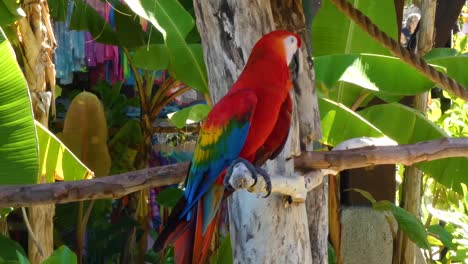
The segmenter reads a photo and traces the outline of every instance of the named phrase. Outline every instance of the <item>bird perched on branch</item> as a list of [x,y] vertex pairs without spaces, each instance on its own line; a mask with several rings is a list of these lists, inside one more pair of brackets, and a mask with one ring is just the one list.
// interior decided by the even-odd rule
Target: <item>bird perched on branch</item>
[[[301,41],[297,34],[282,30],[277,30],[264,35],[255,45],[241,74],[230,90],[211,110],[202,126],[186,182],[184,195],[172,212],[167,223],[153,247],[155,251],[159,251],[172,242],[175,248],[175,263],[205,263],[208,251],[219,215],[219,207],[226,188],[231,188],[226,170],[234,162],[243,162],[252,171],[252,175],[264,177],[266,182],[270,182],[268,174],[259,167],[267,160],[277,156],[285,144],[289,131],[292,112],[292,102],[289,92],[293,86],[288,66],[292,61],[298,64],[298,50],[301,45]],[[271,183],[268,187],[268,196],[271,191]]]

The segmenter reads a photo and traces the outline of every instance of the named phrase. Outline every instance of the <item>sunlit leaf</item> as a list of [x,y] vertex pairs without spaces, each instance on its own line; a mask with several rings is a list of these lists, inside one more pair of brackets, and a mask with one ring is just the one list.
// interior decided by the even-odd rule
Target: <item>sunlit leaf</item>
[[[400,104],[392,103],[373,106],[357,112],[363,117],[378,128],[387,136],[401,144],[411,144],[419,142],[447,137],[447,134],[432,122],[425,117],[418,111]],[[450,188],[454,188],[460,192],[460,183],[468,183],[468,179],[465,173],[468,169],[468,158],[446,158],[428,162],[424,162],[416,164],[418,167],[440,183]]]
[[426,60],[430,60],[443,57],[450,57],[454,56],[458,54],[458,52],[456,49],[450,48],[432,48],[423,58]]
[[24,12],[21,8],[19,2],[15,0],[4,0],[0,1],[0,27],[10,24],[21,18],[25,16]]
[[452,243],[453,237],[453,235],[442,227],[441,225],[432,225],[428,227],[428,232],[429,232],[437,236],[439,240],[443,243],[443,245],[447,246],[448,248],[452,248],[453,246],[453,241]]
[[314,59],[315,64],[316,80],[324,83],[327,87],[332,88],[337,81],[352,83],[366,89],[376,92],[381,92],[396,95],[414,95],[431,89],[434,85],[433,83],[411,66],[394,57],[371,54],[339,54],[335,55],[321,56]]
[[382,137],[383,133],[379,131],[379,129],[357,114],[344,106],[327,99],[319,98],[319,105],[321,121],[322,133],[321,142],[327,145],[335,146],[344,141],[353,138],[366,136],[369,137]]
[[208,92],[208,85],[206,69],[203,58],[202,48],[200,44],[191,44],[187,43],[186,39],[188,35],[193,29],[195,24],[193,19],[190,15],[177,0],[126,0],[126,2],[134,12],[148,20],[163,34],[169,57],[169,64],[168,69],[173,76],[184,83],[193,88],[204,93]]
[[36,134],[30,98],[26,81],[17,62],[12,48],[6,39],[2,31],[0,29],[0,68],[2,72],[0,75],[0,173],[0,184],[17,184],[36,183],[38,174],[39,161]]
[[372,194],[365,190],[356,188],[352,188],[347,190],[346,191],[350,190],[348,191],[354,191],[359,193],[365,198],[372,204],[376,203],[377,202],[373,196],[372,195]]
[[[320,56],[334,54],[369,53],[389,55],[389,51],[365,32],[357,25],[349,20],[348,17],[338,10],[336,6],[328,0],[324,0],[321,7],[317,13],[313,20],[311,32],[312,45],[314,56]],[[353,0],[348,1],[365,14],[382,30],[394,39],[398,36],[394,2],[390,0],[382,0],[378,1],[370,0]]]
[[448,57],[439,57],[427,60],[429,63],[443,67],[446,69],[446,73],[448,76],[453,78],[460,83],[466,87],[468,87],[468,74],[466,74],[468,71],[468,56],[450,56]]
[[208,105],[202,104],[195,104],[195,105],[188,107],[187,107],[176,112],[170,117],[171,122],[177,127],[180,128],[184,127],[187,123],[188,121],[193,122],[198,122],[204,120],[208,114],[211,109]]
[[46,179],[45,182],[54,182],[55,179],[66,180],[80,180],[92,177],[92,171],[87,168],[59,139],[46,128],[42,126],[39,122],[36,122],[36,127],[40,153],[40,179]]

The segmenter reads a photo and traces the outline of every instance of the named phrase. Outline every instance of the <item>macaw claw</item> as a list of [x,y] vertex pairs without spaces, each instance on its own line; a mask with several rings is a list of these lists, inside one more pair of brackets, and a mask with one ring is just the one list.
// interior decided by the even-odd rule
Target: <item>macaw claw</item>
[[[272,188],[271,179],[267,171],[260,167],[256,167],[248,161],[242,158],[238,158],[231,163],[231,164],[227,169],[226,175],[223,181],[223,183],[228,190],[231,189],[252,187],[256,185],[258,180],[258,175],[262,176],[265,181],[267,194],[264,198],[268,197],[271,193]],[[240,181],[232,179],[232,175],[234,170],[240,168],[240,164],[244,164],[243,169],[249,171],[252,176],[253,182],[250,186],[246,186],[247,182],[244,177]]]

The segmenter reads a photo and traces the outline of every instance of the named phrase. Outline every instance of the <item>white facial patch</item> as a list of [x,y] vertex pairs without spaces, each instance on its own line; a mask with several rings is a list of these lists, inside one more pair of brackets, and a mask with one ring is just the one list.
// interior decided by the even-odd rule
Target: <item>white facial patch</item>
[[292,36],[289,36],[283,40],[286,51],[286,55],[287,65],[289,65],[294,55],[298,48],[298,41],[296,37]]

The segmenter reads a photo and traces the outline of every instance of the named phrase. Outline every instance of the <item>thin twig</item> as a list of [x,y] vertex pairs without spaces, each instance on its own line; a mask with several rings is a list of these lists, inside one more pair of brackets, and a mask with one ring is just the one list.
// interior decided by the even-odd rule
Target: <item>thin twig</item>
[[28,233],[30,237],[33,241],[38,250],[38,251],[42,258],[44,257],[44,255],[42,247],[36,237],[31,227],[29,222],[27,213],[25,207],[21,207],[22,214]]

